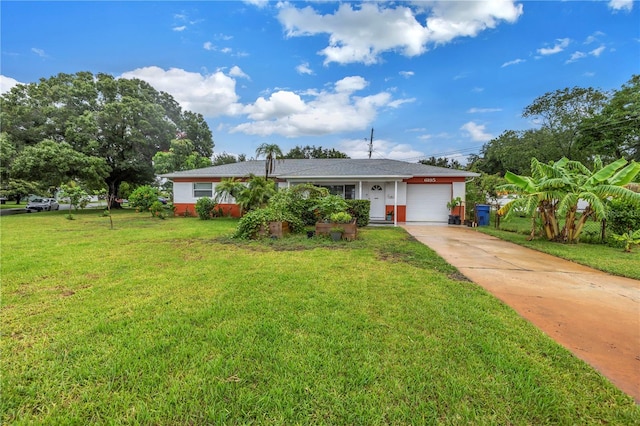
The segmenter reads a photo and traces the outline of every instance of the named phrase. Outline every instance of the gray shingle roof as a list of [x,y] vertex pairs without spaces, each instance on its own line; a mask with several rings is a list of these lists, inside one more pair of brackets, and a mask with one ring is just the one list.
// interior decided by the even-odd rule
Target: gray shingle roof
[[[444,177],[467,177],[478,176],[477,173],[401,161],[384,159],[286,159],[276,161],[275,169],[271,176],[284,179],[289,178],[293,179],[314,178],[322,179],[331,178],[409,178],[415,176]],[[179,178],[237,177],[244,177],[250,174],[263,175],[265,171],[265,160],[260,160],[247,161],[165,174],[161,176],[168,179]]]

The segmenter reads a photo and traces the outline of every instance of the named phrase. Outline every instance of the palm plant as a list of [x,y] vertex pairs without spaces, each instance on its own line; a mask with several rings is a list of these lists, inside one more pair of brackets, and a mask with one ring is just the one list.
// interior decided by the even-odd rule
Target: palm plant
[[[595,159],[593,172],[580,163],[567,161],[570,170],[574,170],[571,183],[570,189],[561,200],[558,207],[558,213],[565,215],[565,226],[562,232],[563,241],[573,242],[577,241],[585,224],[589,218],[597,219],[606,217],[607,209],[607,202],[612,199],[618,199],[624,202],[630,202],[640,206],[640,195],[624,187],[633,180],[640,171],[640,164],[633,161],[629,163],[624,159],[619,159],[604,167],[599,157]],[[585,200],[588,204],[581,215],[577,217],[577,205],[579,200]]]
[[510,172],[505,173],[505,179],[508,183],[500,186],[500,190],[520,195],[498,210],[498,214],[508,216],[514,211],[523,212],[532,218],[532,227],[530,239],[534,238],[536,221],[539,216],[546,236],[548,240],[555,240],[559,234],[559,226],[556,214],[558,200],[563,195],[566,178],[563,174],[563,170],[558,163],[551,165],[542,163],[534,157],[531,161],[531,176],[520,176]]
[[269,175],[275,170],[275,160],[284,156],[280,148],[277,144],[273,144],[263,143],[256,150],[256,157],[265,156],[265,179],[268,179]]
[[234,178],[226,178],[222,179],[220,183],[216,185],[215,192],[215,200],[217,204],[224,203],[228,203],[232,201],[231,199],[237,199],[239,194],[246,186],[239,180]]
[[275,183],[267,179],[251,174],[247,182],[247,186],[242,189],[238,194],[237,199],[238,204],[243,211],[249,211],[266,206],[268,201],[276,192]]
[[[504,175],[508,183],[500,188],[521,196],[501,208],[497,213],[508,215],[517,208],[523,210],[532,217],[532,230],[530,239],[534,237],[536,217],[540,216],[546,237],[552,241],[577,242],[588,218],[602,218],[606,216],[606,202],[611,199],[620,199],[640,205],[640,195],[624,187],[640,172],[640,164],[633,161],[629,163],[622,158],[606,166],[596,157],[593,172],[579,162],[564,158],[552,164],[544,164],[534,158],[531,162],[532,176],[519,176],[509,172]],[[578,218],[577,209],[579,199],[589,203]],[[565,220],[564,227],[560,229],[557,215],[564,216]]]
[[616,240],[624,243],[624,252],[631,252],[632,245],[640,245],[640,230],[633,231],[629,230],[628,232],[621,234],[614,234],[613,237]]

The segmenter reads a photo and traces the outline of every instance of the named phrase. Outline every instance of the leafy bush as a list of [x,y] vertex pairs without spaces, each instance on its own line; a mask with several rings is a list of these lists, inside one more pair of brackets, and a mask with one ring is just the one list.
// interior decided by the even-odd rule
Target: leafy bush
[[640,229],[634,231],[629,231],[620,235],[618,234],[614,234],[613,237],[616,240],[623,243],[625,252],[631,252],[632,246],[636,245],[640,245]]
[[347,210],[348,206],[347,202],[342,197],[335,195],[330,195],[318,199],[312,208],[312,210],[317,211],[318,219],[327,221],[330,220],[330,216],[335,213],[344,212]]
[[369,225],[370,207],[370,200],[346,200],[348,207],[347,212],[354,218],[356,218],[356,223],[358,227],[363,227]]
[[251,239],[256,237],[259,231],[262,226],[267,227],[269,222],[279,221],[288,222],[290,231],[294,233],[298,233],[304,231],[304,223],[287,210],[274,209],[272,206],[253,210],[243,216],[239,222],[236,231],[232,237],[242,239]]
[[334,223],[342,223],[344,224],[349,223],[352,221],[352,217],[349,213],[343,212],[337,212],[339,213],[335,213],[330,216],[330,221]]
[[208,220],[212,218],[215,212],[216,203],[213,199],[206,197],[202,197],[196,202],[195,209],[198,215],[201,220]]
[[139,187],[130,194],[129,199],[129,206],[136,208],[138,212],[151,211],[152,204],[158,202],[159,193],[157,189],[152,187],[148,185],[143,186]]
[[165,219],[166,217],[165,208],[163,204],[159,201],[155,201],[149,208],[150,213],[153,217],[157,217],[161,219]]
[[609,209],[607,215],[607,231],[620,235],[632,230],[640,229],[640,207],[632,203],[615,199],[609,201],[608,206]]

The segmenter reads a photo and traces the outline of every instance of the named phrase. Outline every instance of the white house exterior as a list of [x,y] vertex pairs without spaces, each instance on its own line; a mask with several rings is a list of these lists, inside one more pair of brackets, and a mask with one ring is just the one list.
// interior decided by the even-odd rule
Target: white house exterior
[[[329,188],[331,193],[342,195],[345,199],[366,199],[371,201],[370,220],[383,221],[389,212],[394,212],[394,222],[423,222],[446,223],[451,212],[447,207],[447,203],[457,197],[465,199],[465,181],[479,175],[471,172],[392,160],[366,159],[286,159],[276,161],[275,171],[269,175],[275,179],[279,188],[284,188],[298,184],[308,183]],[[255,160],[171,173],[162,175],[174,183],[174,202],[177,214],[194,213],[197,200],[201,197],[215,197],[215,187],[223,179],[232,177],[240,179],[247,178],[250,174],[264,175],[265,161]],[[219,206],[236,217],[240,214],[234,199],[228,202]],[[455,213],[464,216],[463,207]]]

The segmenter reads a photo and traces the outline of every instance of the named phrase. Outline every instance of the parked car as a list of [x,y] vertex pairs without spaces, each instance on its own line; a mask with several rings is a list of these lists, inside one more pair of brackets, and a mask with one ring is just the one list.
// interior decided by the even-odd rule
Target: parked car
[[59,205],[57,201],[53,198],[33,198],[27,202],[26,208],[29,212],[34,211],[44,211],[59,210]]

